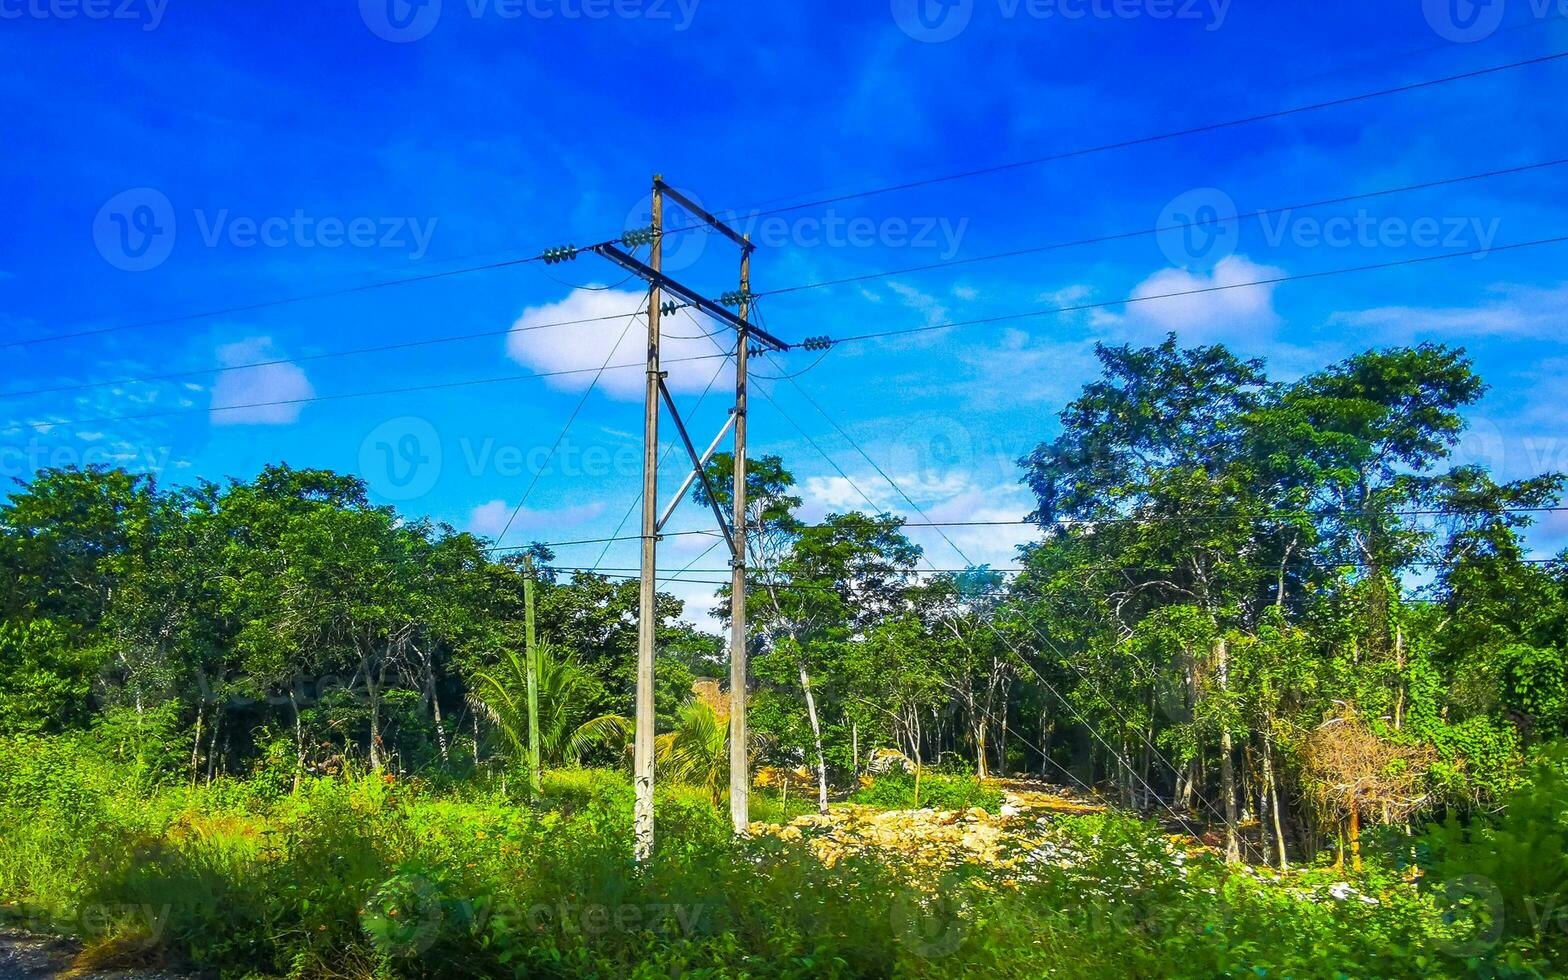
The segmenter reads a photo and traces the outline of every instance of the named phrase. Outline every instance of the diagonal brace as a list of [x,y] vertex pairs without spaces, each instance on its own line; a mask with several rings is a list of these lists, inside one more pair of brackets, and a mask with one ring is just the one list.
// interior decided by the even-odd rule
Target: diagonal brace
[[657,522],[657,528],[662,531],[684,496],[698,478],[698,474],[705,472],[706,466],[716,451],[720,443],[736,422],[736,414],[732,411],[728,419],[701,457],[701,466],[688,473],[680,488],[673,496]]
[[741,334],[755,339],[768,347],[781,351],[789,351],[790,345],[745,320],[697,292],[655,270],[612,244],[607,243],[594,246],[594,251],[647,281],[654,286],[678,296],[734,329]]
[[709,504],[733,556],[737,558],[733,535],[719,505],[718,500],[700,457],[696,451],[669,391],[662,377],[659,380],[659,389],[669,410],[698,477],[702,481]]

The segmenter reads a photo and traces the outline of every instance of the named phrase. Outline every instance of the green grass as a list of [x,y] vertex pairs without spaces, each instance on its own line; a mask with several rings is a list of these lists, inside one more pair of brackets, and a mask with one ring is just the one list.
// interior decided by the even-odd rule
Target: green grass
[[[654,859],[641,867],[630,860],[631,791],[625,776],[588,769],[548,773],[542,800],[477,784],[444,789],[371,775],[307,781],[296,795],[271,782],[222,781],[209,789],[146,785],[78,744],[35,742],[0,745],[0,899],[26,912],[28,926],[78,933],[103,958],[153,959],[230,976],[765,976],[1270,977],[1468,975],[1442,911],[1394,876],[1375,873],[1353,884],[1376,903],[1333,898],[1326,889],[1339,878],[1309,873],[1283,886],[1204,858],[1180,859],[1153,826],[1109,816],[1068,819],[1053,828],[1053,847],[1022,874],[975,868],[932,878],[899,862],[852,859],[826,870],[802,847],[770,838],[732,841],[726,818],[696,789],[667,786],[657,800],[659,843]],[[779,804],[759,793],[758,812]]]

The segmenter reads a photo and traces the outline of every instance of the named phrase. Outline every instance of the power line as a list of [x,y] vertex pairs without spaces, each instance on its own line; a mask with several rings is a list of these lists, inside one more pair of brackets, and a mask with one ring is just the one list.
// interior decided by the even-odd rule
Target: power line
[[[466,266],[453,269],[386,279],[355,285],[189,313],[12,341],[0,342],[0,350],[23,347],[207,319],[356,294],[380,289],[446,279],[470,274],[520,266],[545,260],[545,255],[534,256]],[[613,239],[602,244],[612,244],[620,239]]]
[[[1258,522],[1295,517],[1330,518],[1346,519],[1372,515],[1363,512],[1330,510],[1317,512],[1299,511],[1273,511],[1258,515],[1154,515],[1138,518],[1063,519],[1058,521],[1042,522],[1028,519],[1010,520],[899,521],[899,530],[908,529],[1037,526],[1044,527],[1103,526],[1107,525],[1237,521]],[[1507,507],[1464,510],[1436,509],[1412,510],[1395,510],[1375,515],[1382,517],[1480,517],[1504,514],[1568,513],[1568,506],[1538,507]],[[546,542],[546,546],[555,547],[641,540],[640,536],[627,535],[559,542]],[[832,525],[817,523],[801,523],[798,527],[802,529],[825,529]],[[716,534],[709,531],[690,532],[662,532],[661,536],[684,534]]]
[[[17,422],[0,428],[0,432],[24,428],[47,429],[62,426],[141,420],[188,415],[296,405],[320,402],[439,390],[445,390],[529,380],[578,375],[614,370],[645,369],[644,362],[611,365],[601,368],[579,368],[440,383],[434,383],[342,393],[202,408],[186,408],[158,412],[79,419]],[[667,359],[663,363],[677,363],[708,360],[724,355],[694,355]]]
[[213,366],[176,372],[19,391],[0,392],[0,400],[124,385],[166,381],[231,371],[307,362],[448,344],[547,329],[617,320],[627,315],[623,313],[603,316],[511,327],[504,329],[422,339],[329,352]]
[[[1568,57],[1567,51],[1384,89],[1141,137],[1127,139],[933,177],[893,184],[771,209],[748,212],[749,217],[757,218],[945,183],[1111,151],[1196,135],[1353,104],[1556,61]],[[700,228],[699,223],[668,230],[666,234]],[[733,215],[741,213],[731,209],[727,214]]]
[[[1169,805],[1165,803],[1143,777],[1139,775],[1128,759],[1116,750],[1084,716],[1081,711],[1059,692],[1023,655],[989,619],[981,620],[1012,652],[1019,662],[1029,668],[1039,682],[1056,697],[1061,704],[1074,714],[1087,731],[1123,766],[1128,774],[1138,779],[1150,796],[1161,801],[1167,811],[1192,834],[1194,829]],[[905,502],[924,518],[924,513],[908,494],[890,477],[840,425],[797,384],[790,382],[817,410],[876,471]],[[831,458],[823,454],[829,465],[843,477],[871,506],[876,507],[875,503]],[[966,564],[974,565],[967,555],[943,532],[938,532]],[[774,399],[764,391],[764,395],[781,415],[788,417]],[[1049,639],[1036,630],[1036,635],[1049,644]],[[1149,748],[1157,757],[1160,753],[1150,742]],[[799,425],[790,419],[792,425],[798,430],[804,432]],[[1067,663],[1067,658],[1058,649],[1057,654]],[[929,559],[922,553],[921,558],[930,564]],[[1174,767],[1166,760],[1166,765],[1175,771]],[[1122,716],[1123,724],[1127,725],[1126,718]]]
[[[1556,61],[1568,56],[1563,52],[1369,92],[1142,137],[1134,138],[933,177],[878,187],[797,204],[750,212],[753,218],[825,206],[831,204],[944,183],[1194,135],[1356,103]],[[415,275],[215,309],[0,343],[0,349],[9,349],[224,316],[399,286],[524,265],[544,260],[540,255]],[[665,235],[706,228],[705,222],[664,230]]]
[[[632,327],[639,320],[639,314],[635,313],[628,317],[626,325],[606,356],[604,361],[565,422],[544,460],[536,470],[525,492],[510,514],[496,540],[498,547],[504,540],[506,535],[527,502],[571,427],[578,417]],[[647,295],[652,296],[651,288]]]
[[[1240,283],[1222,284],[1150,295],[1053,307],[1030,311],[853,335],[831,340],[833,345],[1049,316],[1228,291],[1369,272],[1568,242],[1568,235],[1431,256],[1420,256],[1401,260],[1306,273],[1292,274]],[[454,342],[484,336],[501,336],[520,331],[618,319],[626,313],[600,317],[535,325],[525,328],[411,342],[286,359],[276,359],[229,367],[179,373],[22,392],[0,393],[0,399],[126,383],[160,380],[230,370]],[[416,391],[587,372],[593,369],[570,371],[384,390],[350,395],[329,396],[197,410],[202,411],[222,411],[291,404],[312,401]],[[29,427],[143,419],[188,413],[184,410],[158,413],[55,422],[24,423]],[[613,365],[607,370],[616,370],[636,365]]]
[[1336,276],[1389,269],[1568,242],[1568,235],[1544,239],[1366,265],[1273,277],[1240,283],[1224,284],[1164,293],[1049,308],[1026,312],[867,333],[832,339],[833,345],[943,330],[1100,309],[1256,287],[1327,278]]
[[1073,248],[1150,236],[1199,227],[1237,223],[1246,219],[1319,208],[1512,175],[1568,164],[1568,157],[1515,167],[1297,204],[1277,206],[1208,219],[1028,247],[977,256],[951,259],[897,269],[800,284],[755,293],[753,297],[766,297],[869,281],[896,276],[1020,257]]

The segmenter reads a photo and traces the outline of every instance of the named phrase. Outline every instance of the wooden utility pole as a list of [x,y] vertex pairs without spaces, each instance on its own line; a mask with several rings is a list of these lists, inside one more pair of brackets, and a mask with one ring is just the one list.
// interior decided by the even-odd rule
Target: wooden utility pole
[[660,320],[663,213],[662,179],[655,175],[651,205],[652,234],[650,265],[653,275],[649,293],[645,417],[638,650],[635,699],[634,776],[634,857],[641,862],[651,857],[654,831],[655,635],[657,620],[656,566],[658,525],[658,499],[659,407],[662,385],[660,358]]
[[[749,744],[747,720],[747,620],[746,616],[747,498],[747,437],[748,337],[744,331],[737,338],[732,499],[732,559],[729,750],[730,772],[730,803],[733,829],[736,834],[745,834],[749,826]],[[749,323],[751,251],[748,237],[741,256],[739,318]]]
[[[745,619],[747,362],[753,341],[762,352],[791,350],[791,345],[750,323],[750,241],[690,198],[655,175],[650,228],[630,230],[619,239],[580,250],[570,246],[546,250],[546,263],[574,260],[580,252],[591,251],[649,283],[647,376],[645,400],[643,510],[634,758],[634,853],[639,862],[651,856],[653,846],[654,730],[654,686],[657,543],[660,532],[693,485],[700,481],[721,535],[731,552],[733,600],[731,680],[731,812],[736,831],[744,833],[749,821],[749,783],[746,716],[746,624]],[[704,452],[697,451],[659,366],[660,315],[692,307],[737,332],[736,407]],[[742,248],[741,289],[715,301],[661,272],[665,201],[689,212],[699,223],[676,228],[672,232],[690,232],[704,225]],[[657,508],[659,400],[664,400],[691,465],[683,483],[661,513]],[[725,515],[706,468],[732,425],[736,428],[733,521]],[[621,246],[633,248],[651,245],[650,261],[645,264]],[[738,315],[725,307],[738,306]]]
[[531,557],[524,557],[525,636],[525,648],[530,774],[530,784],[533,796],[538,797],[541,793],[541,757],[539,737],[539,706],[538,697],[539,675],[539,658],[536,633],[535,604],[535,570]]

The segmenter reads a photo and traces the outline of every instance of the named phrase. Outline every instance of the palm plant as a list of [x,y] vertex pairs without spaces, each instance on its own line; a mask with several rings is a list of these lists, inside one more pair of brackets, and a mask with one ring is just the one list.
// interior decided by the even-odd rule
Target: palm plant
[[670,732],[657,737],[655,743],[657,760],[673,780],[702,788],[718,806],[727,788],[729,773],[728,740],[728,720],[720,718],[709,703],[699,698],[686,703],[679,711],[676,728]]
[[[594,686],[592,678],[570,654],[561,654],[553,644],[541,643],[535,648],[538,661],[539,734],[541,765],[577,764],[584,753],[596,747],[625,741],[633,726],[624,716],[609,714],[588,717]],[[527,665],[525,656],[515,649],[509,649],[495,668],[475,672],[472,704],[493,722],[509,744],[516,760],[528,758]]]

